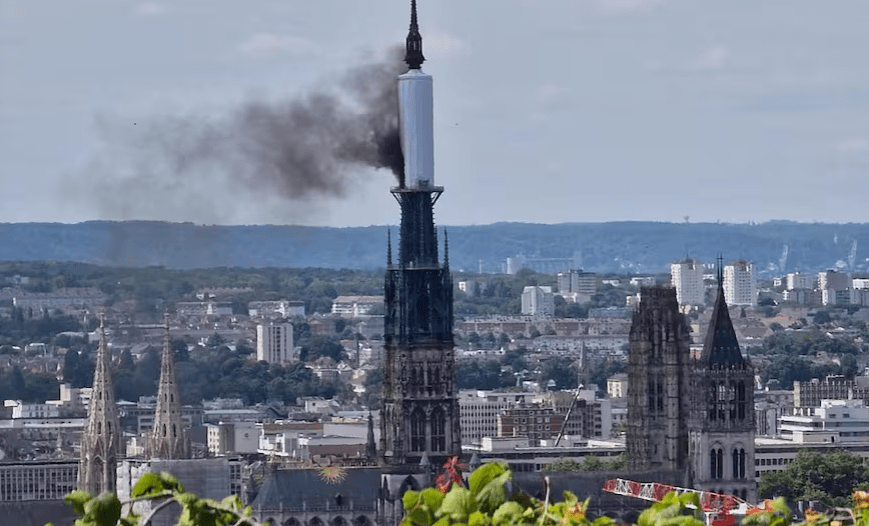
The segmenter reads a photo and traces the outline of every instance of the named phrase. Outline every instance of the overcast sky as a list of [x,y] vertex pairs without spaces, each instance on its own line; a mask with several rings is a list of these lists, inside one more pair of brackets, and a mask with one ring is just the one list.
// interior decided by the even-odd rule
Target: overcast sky
[[[867,221],[869,150],[869,2],[864,0],[418,0],[426,72],[435,77],[435,180],[447,190],[437,205],[436,218],[440,224],[484,224],[501,221],[560,222],[629,220],[746,222],[776,219],[834,222]],[[281,105],[312,91],[338,87],[353,66],[381,58],[390,46],[404,43],[410,2],[402,0],[159,0],[0,0],[0,222],[77,221],[92,219],[148,219],[210,223],[259,223],[352,226],[398,222],[398,208],[388,190],[395,183],[389,172],[351,166],[344,198],[313,194],[285,197],[269,186],[240,182],[222,161],[192,170],[155,157],[142,141],[184,143],[187,126],[218,126],[246,104]]]

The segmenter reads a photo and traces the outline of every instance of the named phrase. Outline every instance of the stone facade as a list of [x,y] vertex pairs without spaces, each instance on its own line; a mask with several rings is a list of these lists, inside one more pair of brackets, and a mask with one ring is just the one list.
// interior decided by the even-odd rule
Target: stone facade
[[102,320],[99,331],[100,337],[87,427],[82,437],[80,464],[78,475],[78,489],[96,495],[105,492],[115,492],[118,455],[121,432],[116,408],[111,376],[104,324]]
[[686,470],[688,463],[688,424],[690,396],[690,331],[684,315],[680,313],[675,289],[659,287],[642,288],[639,308],[634,314],[630,335],[628,366],[628,419],[626,449],[630,470],[645,471],[652,469],[682,472]]
[[161,372],[158,389],[157,400],[154,416],[154,424],[147,442],[146,455],[152,459],[173,460],[190,458],[190,445],[185,435],[181,413],[181,407],[177,383],[174,355],[170,345],[168,318],[165,327],[164,345],[161,364]]
[[695,361],[692,374],[693,388],[692,418],[690,424],[690,447],[692,488],[734,495],[752,502],[756,501],[756,484],[754,476],[755,414],[753,390],[754,370],[750,363],[741,353],[729,314],[723,287],[719,284],[718,293],[701,356]]
[[659,470],[681,476],[687,487],[734,495],[753,502],[757,494],[754,473],[754,451],[755,425],[753,380],[754,370],[748,359],[742,356],[728,310],[720,278],[718,292],[702,352],[699,357],[692,357],[689,348],[691,337],[684,316],[680,313],[674,289],[657,287],[642,289],[640,306],[634,315],[629,356],[628,383],[628,417],[626,451],[631,471]]

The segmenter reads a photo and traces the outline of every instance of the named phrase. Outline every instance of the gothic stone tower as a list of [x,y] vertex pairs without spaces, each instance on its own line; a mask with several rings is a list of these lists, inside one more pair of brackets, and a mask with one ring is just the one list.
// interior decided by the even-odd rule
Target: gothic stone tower
[[695,398],[691,421],[690,438],[691,471],[693,488],[731,494],[753,502],[756,498],[756,485],[754,475],[754,449],[755,427],[753,392],[754,370],[748,359],[742,356],[726,304],[719,262],[719,283],[717,296],[701,356],[694,364],[693,378]]
[[385,307],[384,336],[385,362],[381,424],[380,460],[385,464],[395,466],[424,463],[429,459],[435,464],[451,456],[461,454],[458,406],[454,366],[452,287],[446,244],[443,265],[438,261],[438,244],[432,208],[444,189],[433,185],[432,94],[431,77],[422,72],[422,42],[418,27],[415,0],[412,4],[406,59],[410,71],[399,77],[399,95],[402,149],[405,160],[405,178],[392,192],[401,207],[401,218],[398,263],[392,263],[390,243],[385,281]]
[[679,312],[675,289],[666,287],[642,288],[640,305],[634,314],[630,335],[628,374],[628,419],[626,451],[630,469],[636,471],[661,470],[686,473],[688,465],[688,424],[690,396],[690,330],[683,314]]
[[161,373],[159,382],[153,429],[147,442],[146,455],[152,458],[166,460],[184,459],[189,458],[189,443],[186,439],[181,420],[181,406],[178,393],[174,355],[170,345],[169,324],[167,315],[165,323],[164,345],[161,364]]
[[100,337],[87,426],[81,442],[81,455],[78,479],[78,489],[94,495],[116,491],[116,475],[120,428],[115,403],[105,333],[104,322],[101,318],[99,331]]

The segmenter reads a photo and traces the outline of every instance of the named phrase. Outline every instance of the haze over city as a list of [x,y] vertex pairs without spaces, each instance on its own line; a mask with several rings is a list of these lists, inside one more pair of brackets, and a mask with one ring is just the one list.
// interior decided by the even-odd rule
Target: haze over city
[[[427,72],[435,78],[436,183],[449,190],[437,211],[440,224],[482,224],[501,221],[554,222],[632,220],[745,222],[778,219],[835,222],[865,221],[862,198],[869,190],[869,96],[869,78],[862,53],[869,45],[869,5],[858,0],[823,3],[811,0],[704,2],[681,0],[575,0],[472,2],[421,0]],[[0,222],[145,219],[207,223],[284,223],[338,226],[396,223],[398,214],[387,188],[396,183],[388,171],[354,164],[339,170],[347,178],[340,191],[284,189],[242,176],[224,159],[184,166],[204,136],[236,137],[249,128],[235,126],[240,111],[250,106],[281,109],[313,92],[338,91],[337,99],[358,110],[359,101],[347,80],[356,67],[380,62],[406,32],[406,13],[393,2],[292,2],[265,0],[251,4],[224,0],[31,2],[3,0],[0,4],[0,169],[4,182]],[[169,162],[159,154],[168,148],[180,156]]]

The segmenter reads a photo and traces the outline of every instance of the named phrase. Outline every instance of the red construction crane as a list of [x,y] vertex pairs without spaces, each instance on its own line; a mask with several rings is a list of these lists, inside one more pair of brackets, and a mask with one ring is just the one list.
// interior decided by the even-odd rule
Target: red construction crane
[[707,518],[707,523],[711,526],[729,526],[736,523],[734,515],[749,515],[766,510],[766,501],[762,507],[754,506],[735,496],[687,488],[683,488],[661,483],[644,483],[621,479],[607,480],[603,488],[605,492],[657,502],[661,501],[669,492],[678,494],[693,493],[698,495],[701,508]]

